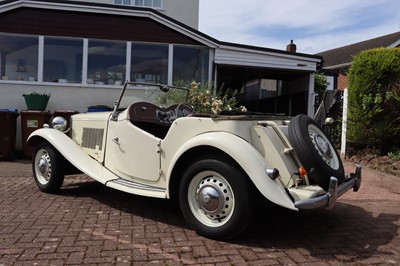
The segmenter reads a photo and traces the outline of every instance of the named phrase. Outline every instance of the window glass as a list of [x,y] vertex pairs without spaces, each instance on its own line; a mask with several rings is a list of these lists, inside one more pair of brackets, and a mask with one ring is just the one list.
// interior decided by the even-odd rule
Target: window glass
[[180,46],[174,46],[173,59],[173,83],[178,84],[182,82],[185,83],[189,83],[193,81],[199,82],[203,82],[208,81],[209,54],[209,50],[206,48],[200,48]]
[[88,55],[88,65],[87,84],[101,84],[118,85],[122,84],[125,79],[126,65],[126,42],[112,41],[89,40]]
[[148,7],[152,7],[152,0],[143,0],[143,6]]
[[135,0],[134,3],[135,6],[149,7],[156,8],[161,8],[162,6],[162,0]]
[[139,82],[158,83],[167,84],[168,78],[168,45],[141,44],[132,44],[131,73],[131,80],[134,81]]
[[114,4],[121,5],[131,5],[131,0],[114,0]]
[[161,4],[161,0],[153,0],[153,7],[156,8],[161,8],[162,7]]
[[278,87],[282,84],[279,80],[269,79],[260,79],[259,82],[260,88],[259,99],[269,98],[273,98],[277,96],[278,96],[278,92],[280,89],[280,87]]
[[44,37],[44,51],[43,74],[43,81],[47,82],[72,83],[80,83],[82,79],[82,65],[83,43],[83,39],[56,38]]
[[5,80],[37,81],[38,73],[38,37],[24,36],[0,34],[0,79]]

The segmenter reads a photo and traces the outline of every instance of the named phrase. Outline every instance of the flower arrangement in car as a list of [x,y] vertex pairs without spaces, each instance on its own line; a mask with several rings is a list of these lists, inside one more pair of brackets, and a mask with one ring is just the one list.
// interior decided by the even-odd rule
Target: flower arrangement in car
[[221,92],[216,94],[206,85],[202,85],[196,82],[192,82],[190,86],[189,97],[188,102],[193,108],[196,113],[211,114],[217,114],[223,111],[228,110],[226,111],[236,110],[245,112],[247,110],[244,106],[236,107],[237,101],[234,96],[230,96],[226,93]]

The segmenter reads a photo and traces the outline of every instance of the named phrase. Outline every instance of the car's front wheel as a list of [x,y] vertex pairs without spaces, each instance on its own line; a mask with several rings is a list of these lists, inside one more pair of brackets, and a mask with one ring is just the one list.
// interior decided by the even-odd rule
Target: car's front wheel
[[35,148],[33,155],[32,166],[34,178],[37,185],[40,190],[47,193],[53,193],[57,192],[61,188],[64,178],[64,157],[50,144],[46,142],[43,142],[38,144]]
[[213,157],[200,159],[191,164],[184,174],[179,190],[181,210],[188,224],[198,233],[209,238],[220,239],[227,239],[235,237],[245,230],[247,226],[252,219],[255,210],[254,201],[254,193],[252,193],[252,185],[246,175],[232,162],[223,157]]

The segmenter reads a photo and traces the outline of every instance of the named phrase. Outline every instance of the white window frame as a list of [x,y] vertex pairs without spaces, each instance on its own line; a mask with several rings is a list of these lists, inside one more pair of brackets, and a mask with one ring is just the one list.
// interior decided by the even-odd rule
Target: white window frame
[[42,83],[43,81],[43,75],[44,57],[44,37],[43,35],[39,35],[38,44],[38,77],[38,82]]
[[[109,87],[114,85],[95,85],[87,83],[88,69],[88,60],[89,52],[88,54],[89,42],[92,38],[84,38],[72,37],[45,35],[38,35],[38,59],[37,80],[34,84],[46,84],[57,85],[57,82],[43,82],[44,74],[44,42],[45,38],[79,39],[83,41],[82,48],[82,78],[81,82],[74,83],[70,82],[60,84],[63,86],[82,86]],[[174,81],[173,78],[173,69],[174,47],[176,46],[201,47],[197,46],[176,44],[158,43],[164,45],[168,45],[168,57],[167,84],[172,85]],[[122,42],[126,42],[126,68],[125,79],[131,82],[131,72],[132,46],[136,43],[144,44],[142,42],[124,41]],[[213,49],[209,48],[208,76],[207,82],[211,85],[212,79],[212,74],[216,75],[216,69],[213,68],[213,65],[215,54]],[[21,83],[21,81],[15,80],[0,80],[0,83]],[[32,81],[22,81],[22,83],[32,83]],[[22,34],[11,34],[20,36]]]
[[[130,0],[130,3],[128,4],[120,3],[116,3],[116,0],[113,0],[113,4],[117,5],[128,6],[144,7],[148,8],[159,9],[163,9],[164,7],[164,0],[156,0],[161,2],[160,6],[154,6],[154,1],[157,1],[155,0],[148,0],[151,1],[151,6],[145,6],[144,3],[145,0],[139,0],[142,2],[140,3],[136,3],[136,0]],[[123,3],[123,0],[122,1]]]
[[128,5],[129,6],[133,4],[131,3],[135,0],[128,0],[131,2],[128,4],[124,4],[123,1],[125,0],[121,0],[122,3],[116,3],[116,0],[113,0],[113,4],[118,5]]

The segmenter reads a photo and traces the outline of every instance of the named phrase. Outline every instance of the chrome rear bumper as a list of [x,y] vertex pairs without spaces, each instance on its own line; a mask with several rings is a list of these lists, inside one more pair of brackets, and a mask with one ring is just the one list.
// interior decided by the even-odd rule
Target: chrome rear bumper
[[351,173],[349,177],[345,179],[343,183],[338,187],[338,181],[336,177],[331,177],[330,180],[329,188],[327,193],[318,197],[299,201],[295,202],[294,206],[299,209],[312,209],[326,206],[328,209],[332,209],[335,205],[338,198],[352,188],[354,192],[358,191],[361,185],[361,173],[362,167],[358,163],[356,166],[355,173]]

